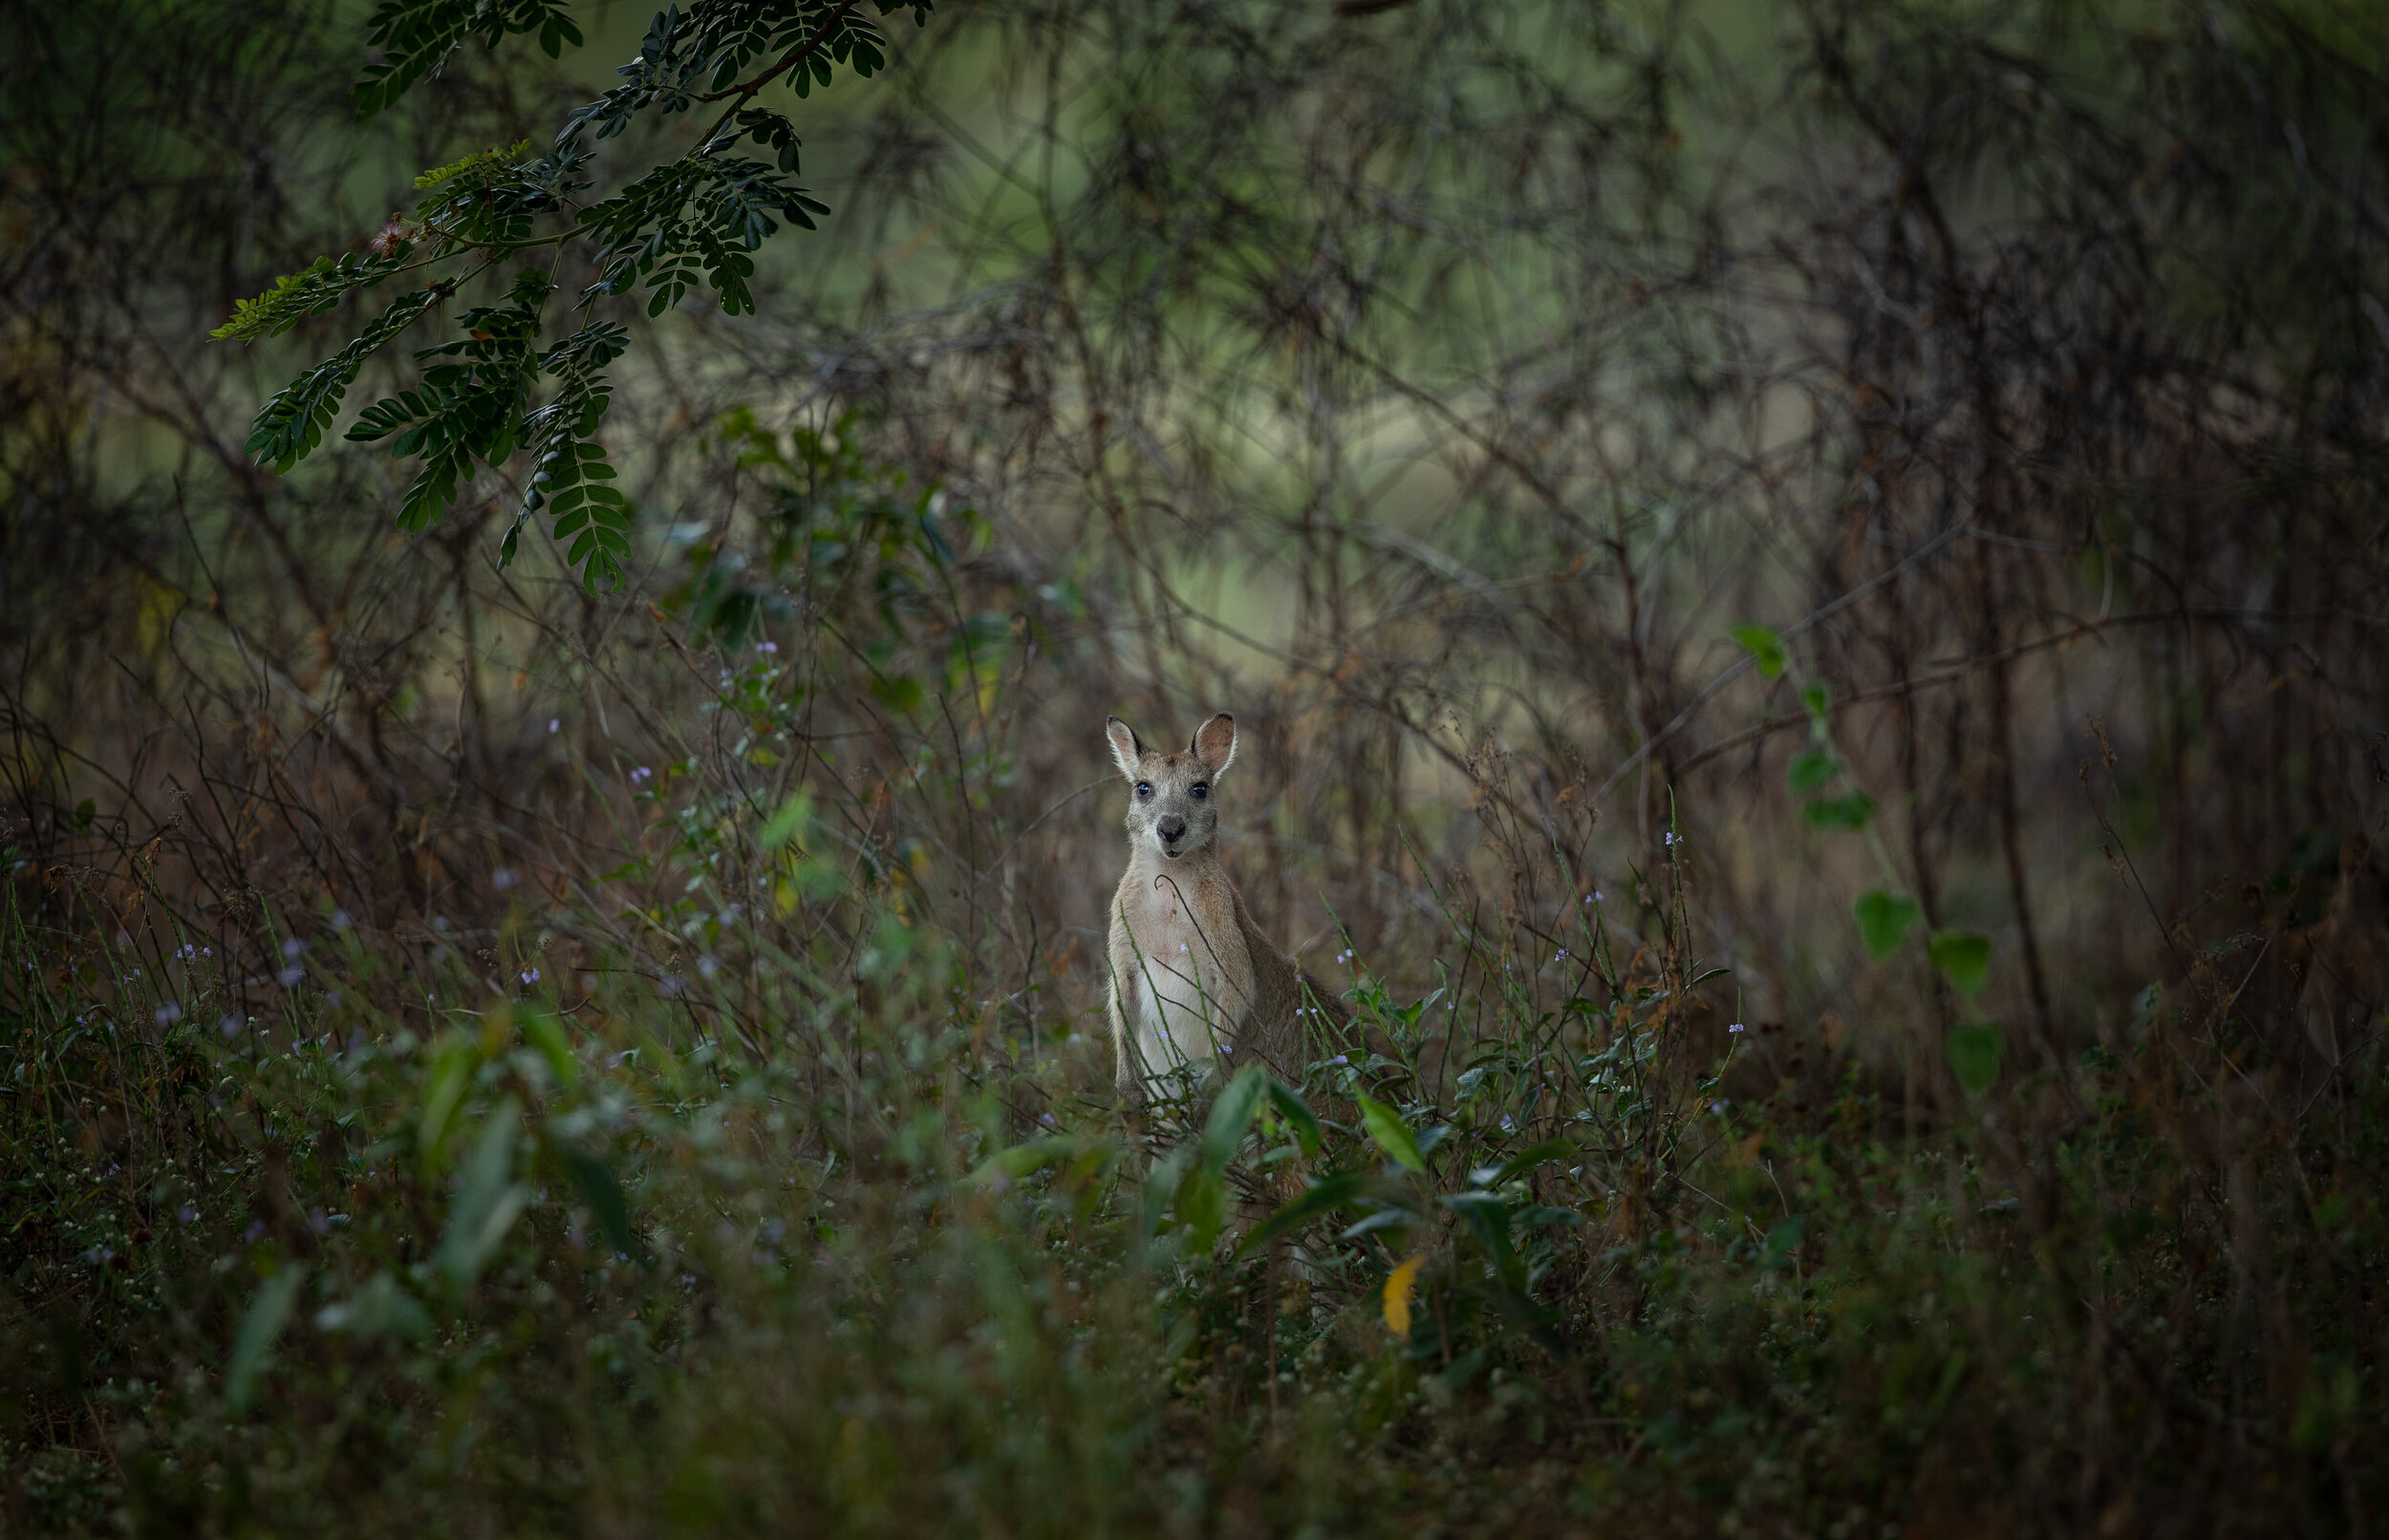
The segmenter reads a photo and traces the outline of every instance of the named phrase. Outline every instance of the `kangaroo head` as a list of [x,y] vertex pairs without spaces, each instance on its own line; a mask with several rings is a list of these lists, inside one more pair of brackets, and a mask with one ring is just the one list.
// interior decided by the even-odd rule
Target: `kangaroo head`
[[1107,717],[1107,735],[1113,759],[1133,789],[1126,822],[1132,845],[1147,845],[1173,861],[1211,846],[1216,832],[1216,784],[1234,758],[1237,733],[1232,716],[1221,714],[1209,718],[1194,735],[1188,751],[1173,754],[1147,748],[1128,725],[1116,717]]

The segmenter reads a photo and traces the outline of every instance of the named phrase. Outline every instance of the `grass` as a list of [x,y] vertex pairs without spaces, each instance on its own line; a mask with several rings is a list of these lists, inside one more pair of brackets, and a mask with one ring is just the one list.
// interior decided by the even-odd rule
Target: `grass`
[[[640,515],[627,592],[584,594],[543,537],[493,566],[519,487],[494,473],[436,530],[389,529],[404,470],[350,446],[273,481],[236,454],[272,369],[204,341],[236,296],[368,235],[418,168],[537,133],[578,87],[536,59],[469,51],[392,116],[352,126],[350,7],[144,2],[75,11],[11,57],[4,205],[39,282],[0,361],[0,1533],[2365,1535],[2381,1522],[2386,866],[2353,832],[2382,832],[2382,492],[2378,60],[2330,9],[2296,4],[2147,18],[1822,0],[1785,10],[1210,5],[939,14],[870,88],[805,125],[832,221],[759,282],[760,317],[670,316],[607,418]],[[1101,991],[1102,910],[1122,855],[1098,723],[1117,712],[1158,739],[1220,708],[1239,719],[1225,854],[1255,914],[1356,1013],[1293,1084],[1192,1080],[1131,1122],[1113,1103]],[[336,347],[337,315],[291,338],[291,369]]]
[[[2230,1047],[2162,1006],[2124,1047],[2008,1080],[1910,1137],[1855,1059],[1804,1115],[1737,1066],[1688,972],[1680,869],[1644,896],[1645,946],[1617,917],[1584,918],[1587,954],[1546,963],[1540,937],[1455,937],[1436,989],[1357,963],[1350,995],[1381,1052],[1323,1057],[1303,1087],[1188,1085],[1132,1135],[1097,1094],[1087,1031],[1039,1050],[969,1009],[958,949],[877,913],[888,962],[868,1005],[821,999],[769,921],[715,941],[769,984],[738,1014],[779,1023],[754,1041],[708,1028],[703,977],[656,986],[640,957],[582,952],[559,992],[558,914],[516,907],[492,935],[516,987],[498,994],[460,949],[426,966],[334,914],[296,927],[272,1015],[248,1015],[214,952],[161,927],[112,937],[9,920],[6,1046],[5,1510],[12,1532],[559,1532],[1446,1533],[1963,1531],[2349,1529],[2379,1500],[2371,1462],[2381,1147],[2378,1079],[2359,1076],[2329,1114],[2287,1126],[2234,1084]],[[1256,1248],[1238,1239],[1279,1207],[1316,1217]],[[1386,1285],[1414,1256],[1405,1337]]]

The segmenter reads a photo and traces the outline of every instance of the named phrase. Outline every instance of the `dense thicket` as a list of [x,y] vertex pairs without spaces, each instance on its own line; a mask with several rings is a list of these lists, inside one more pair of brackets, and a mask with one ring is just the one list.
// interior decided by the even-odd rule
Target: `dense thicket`
[[[751,317],[690,301],[641,334],[601,434],[635,513],[625,590],[594,594],[542,539],[497,566],[532,464],[501,459],[426,532],[396,527],[412,467],[334,440],[286,478],[242,451],[271,391],[362,328],[347,307],[250,350],[206,338],[237,302],[324,254],[363,251],[422,169],[553,132],[648,25],[605,13],[581,53],[473,44],[381,118],[348,121],[364,18],[342,8],[152,3],[40,9],[0,69],[0,653],[10,906],[0,992],[0,1508],[12,1529],[458,1529],[1252,1531],[2363,1531],[2380,1513],[2381,1013],[2389,1004],[2388,94],[2378,6],[1317,5],[964,6],[893,32],[886,74],[786,102],[828,218],[763,252]],[[1369,1042],[1325,1043],[1302,1091],[1327,1126],[1202,1085],[1133,1133],[1108,1103],[1099,965],[1118,838],[1102,717],[1166,738],[1219,708],[1238,716],[1231,859],[1260,919],[1353,997]],[[1342,1172],[1302,1243],[1238,1251],[1238,1230]],[[684,143],[668,121],[601,151],[592,196]],[[351,409],[414,377],[403,353],[368,369]],[[561,293],[600,278],[596,250],[564,246]],[[465,293],[407,336],[445,341]]]

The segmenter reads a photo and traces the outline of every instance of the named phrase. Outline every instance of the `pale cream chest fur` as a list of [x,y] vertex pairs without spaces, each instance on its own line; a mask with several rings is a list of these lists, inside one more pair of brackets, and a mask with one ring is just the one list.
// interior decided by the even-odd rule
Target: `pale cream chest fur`
[[1211,1061],[1233,1043],[1252,1006],[1254,969],[1227,879],[1215,864],[1173,869],[1140,852],[1131,862],[1116,894],[1110,952],[1120,1011],[1149,1072]]

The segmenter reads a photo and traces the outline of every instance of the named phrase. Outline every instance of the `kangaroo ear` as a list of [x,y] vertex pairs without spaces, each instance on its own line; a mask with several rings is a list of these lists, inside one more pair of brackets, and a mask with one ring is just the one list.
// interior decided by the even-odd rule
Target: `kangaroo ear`
[[1237,733],[1233,717],[1222,712],[1207,721],[1194,733],[1191,747],[1194,755],[1215,779],[1226,770],[1233,759],[1236,748]]
[[1124,776],[1131,780],[1135,779],[1144,751],[1141,742],[1128,725],[1117,717],[1107,717],[1106,735],[1116,765]]

